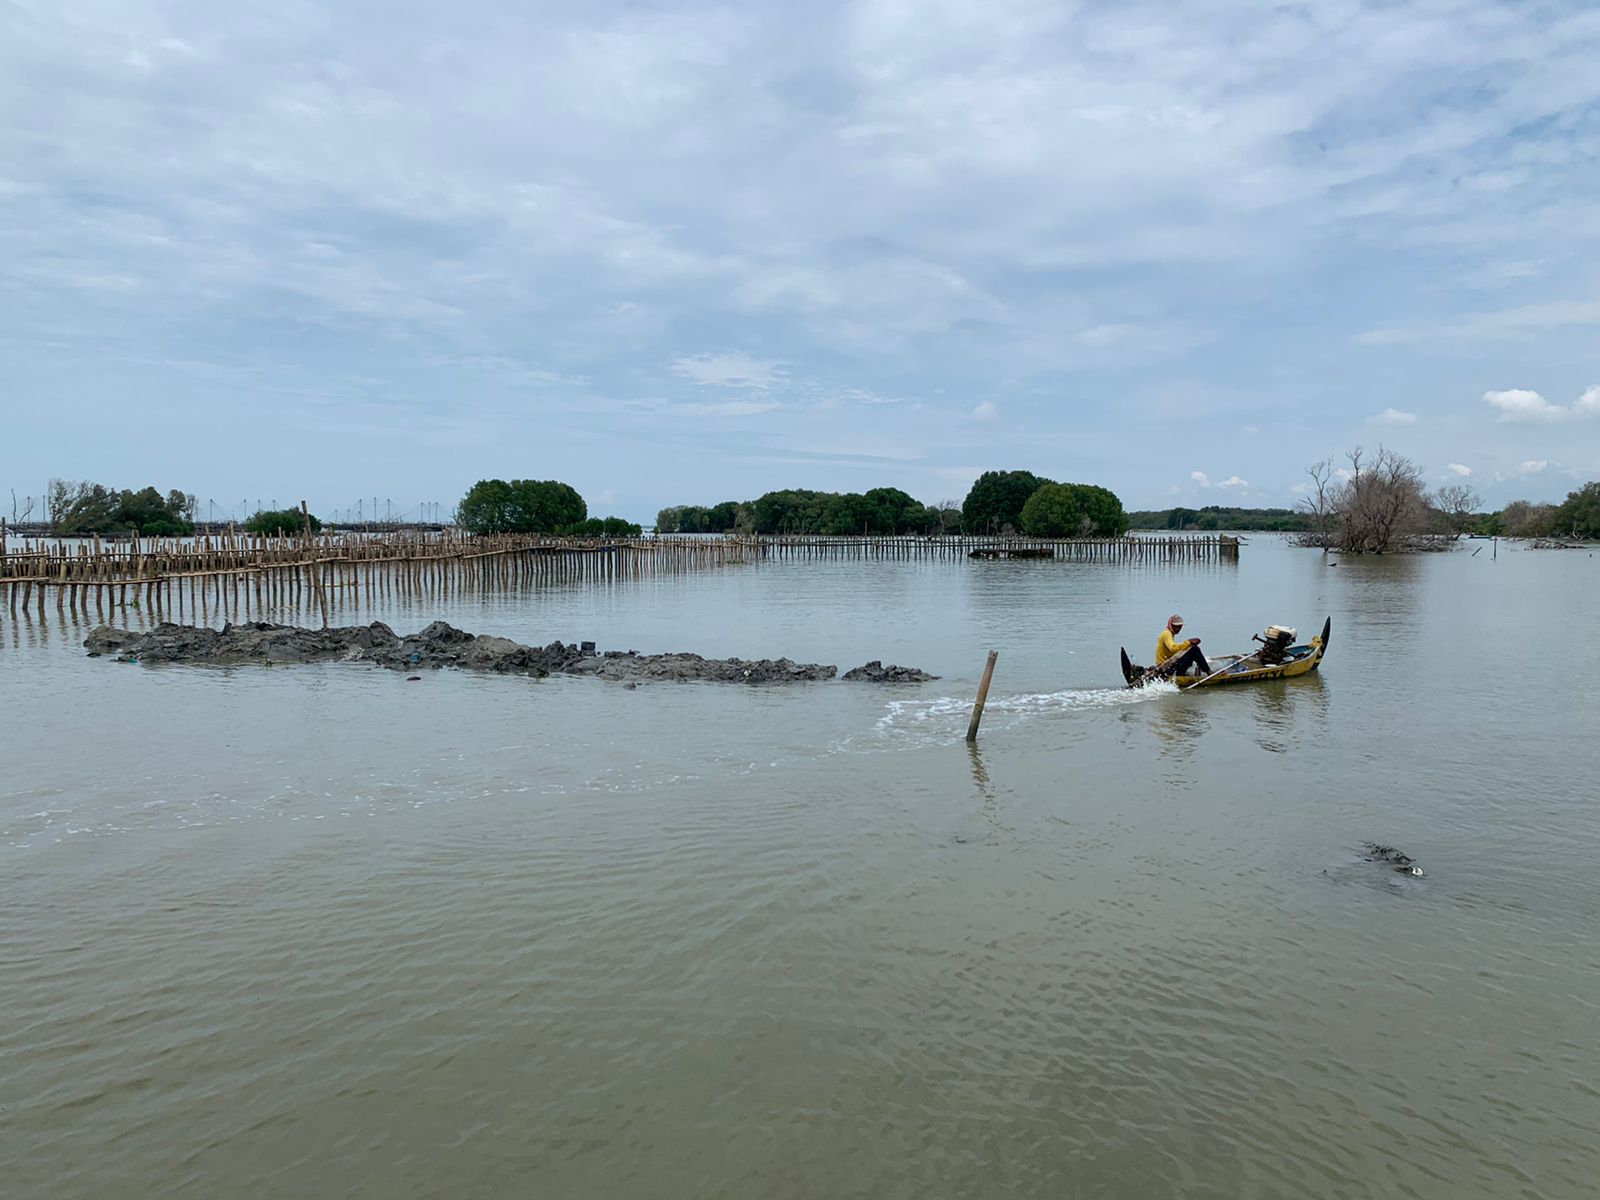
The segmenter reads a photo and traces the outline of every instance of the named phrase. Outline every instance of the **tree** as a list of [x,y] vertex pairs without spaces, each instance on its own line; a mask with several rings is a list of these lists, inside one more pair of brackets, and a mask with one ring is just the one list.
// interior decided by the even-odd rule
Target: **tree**
[[1600,538],[1600,482],[1590,482],[1580,489],[1569,494],[1567,498],[1554,512],[1552,523],[1555,532],[1578,538]]
[[1027,501],[1040,486],[1051,481],[1027,471],[985,471],[974,483],[962,505],[962,525],[966,533],[994,533],[1020,528],[1022,510]]
[[176,490],[169,491],[165,497],[153,486],[136,491],[120,491],[87,481],[74,483],[56,479],[49,482],[46,501],[47,513],[54,532],[60,535],[131,532],[157,536],[177,536],[191,534],[194,529],[192,518],[196,505],[195,497]]
[[1445,486],[1438,489],[1433,498],[1433,505],[1441,515],[1455,537],[1459,538],[1466,531],[1479,502],[1479,496],[1473,488],[1463,483]]
[[1037,488],[1027,500],[1020,513],[1018,523],[1023,532],[1034,537],[1079,537],[1089,532],[1093,525],[1081,506],[1079,488],[1073,484],[1047,483]]
[[925,506],[901,489],[889,487],[879,487],[867,491],[864,495],[870,513],[871,533],[902,534],[922,531],[925,527]]
[[474,535],[511,532],[553,534],[575,527],[587,518],[587,507],[581,496],[569,485],[556,480],[480,480],[459,503],[456,513],[456,523]]
[[1348,554],[1381,553],[1402,548],[1407,539],[1424,531],[1427,511],[1421,471],[1412,461],[1380,445],[1370,460],[1359,446],[1345,456],[1350,465],[1333,501],[1339,515],[1338,548]]
[[1105,537],[1119,537],[1128,530],[1129,520],[1119,498],[1108,489],[1096,485],[1078,484],[1078,501],[1093,535]]
[[707,532],[724,533],[734,530],[740,505],[733,501],[725,501],[712,506],[707,512]]
[[1296,503],[1296,509],[1310,520],[1311,530],[1296,540],[1301,544],[1328,549],[1333,544],[1335,523],[1334,498],[1336,490],[1333,459],[1329,457],[1311,465],[1306,470],[1312,481],[1306,496]]
[[1508,537],[1536,537],[1548,535],[1555,529],[1556,506],[1544,504],[1536,505],[1524,500],[1516,500],[1507,505],[1498,515],[1502,531]]
[[1129,521],[1119,498],[1107,489],[1094,485],[1067,483],[1044,483],[1030,496],[1019,517],[1022,530],[1031,536],[1052,537],[1119,536],[1127,530]]
[[[305,526],[305,516],[298,507],[278,510],[259,510],[244,522],[243,527],[249,533],[267,536],[291,536],[301,534]],[[312,513],[309,518],[311,530],[314,534],[322,529],[322,522]]]

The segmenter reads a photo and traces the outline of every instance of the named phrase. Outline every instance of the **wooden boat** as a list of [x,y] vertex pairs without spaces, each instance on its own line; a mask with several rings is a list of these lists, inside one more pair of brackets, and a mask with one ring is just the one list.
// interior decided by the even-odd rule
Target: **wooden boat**
[[1175,675],[1169,666],[1146,668],[1134,665],[1124,648],[1121,653],[1122,672],[1130,688],[1165,679],[1184,689],[1238,683],[1291,678],[1316,671],[1325,653],[1331,634],[1331,617],[1326,620],[1321,633],[1306,644],[1292,645],[1276,652],[1266,646],[1250,654],[1209,657],[1212,673],[1204,676]]

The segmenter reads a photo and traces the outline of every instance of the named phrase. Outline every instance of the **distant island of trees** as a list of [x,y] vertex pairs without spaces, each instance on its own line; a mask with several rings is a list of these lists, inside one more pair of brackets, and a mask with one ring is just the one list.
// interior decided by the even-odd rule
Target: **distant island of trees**
[[458,525],[472,534],[523,533],[594,537],[638,536],[642,531],[641,526],[618,517],[595,518],[589,516],[586,502],[576,489],[561,481],[513,480],[481,480],[472,487],[457,507],[455,517]]
[[62,536],[78,536],[96,534],[134,534],[154,536],[181,536],[193,533],[197,501],[194,495],[172,490],[164,495],[152,486],[139,491],[117,489],[88,481],[76,482],[54,479],[49,482],[46,495],[46,516],[52,532]]
[[1188,530],[1244,532],[1260,531],[1281,532],[1309,532],[1315,527],[1310,515],[1286,508],[1243,508],[1212,505],[1199,508],[1176,507],[1163,510],[1143,510],[1129,513],[1130,528],[1141,530]]
[[927,506],[898,488],[875,488],[863,493],[836,493],[798,489],[773,490],[749,502],[726,501],[710,506],[683,505],[664,508],[657,514],[657,533],[726,533],[827,535],[834,536],[976,533],[1022,533],[1040,537],[1117,536],[1126,531],[1128,520],[1118,496],[1096,485],[1057,482],[1026,471],[991,471],[979,476],[960,507],[949,501]]

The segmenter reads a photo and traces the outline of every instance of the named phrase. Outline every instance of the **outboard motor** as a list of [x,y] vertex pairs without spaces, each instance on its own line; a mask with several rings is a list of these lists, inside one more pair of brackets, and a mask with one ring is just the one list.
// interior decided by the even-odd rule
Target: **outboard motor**
[[1254,635],[1254,640],[1260,642],[1262,647],[1258,655],[1264,665],[1276,665],[1285,661],[1289,649],[1294,643],[1297,633],[1295,628],[1271,624],[1262,635]]

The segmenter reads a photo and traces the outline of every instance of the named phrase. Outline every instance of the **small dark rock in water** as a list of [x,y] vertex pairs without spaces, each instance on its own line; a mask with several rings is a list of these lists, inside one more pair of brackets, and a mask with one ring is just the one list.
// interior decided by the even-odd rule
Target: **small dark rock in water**
[[903,667],[892,664],[886,667],[877,659],[844,673],[842,679],[846,681],[861,681],[881,683],[909,683],[933,681],[940,677],[915,668]]
[[406,681],[409,682],[418,681],[422,680],[420,676],[409,676]]
[[1414,859],[1397,848],[1381,844],[1368,842],[1363,844],[1367,861],[1392,865],[1397,873],[1421,876],[1424,872]]

